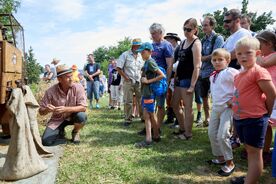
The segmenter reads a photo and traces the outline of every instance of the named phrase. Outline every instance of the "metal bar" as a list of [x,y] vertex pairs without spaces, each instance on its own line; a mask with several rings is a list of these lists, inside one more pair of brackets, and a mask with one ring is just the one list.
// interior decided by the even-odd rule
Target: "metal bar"
[[[13,37],[13,42],[15,43],[12,43],[16,46],[14,47],[17,47],[16,44],[15,36],[13,28],[13,26],[11,25],[11,29]],[[12,24],[12,21],[11,16],[9,16],[9,18],[11,23]]]

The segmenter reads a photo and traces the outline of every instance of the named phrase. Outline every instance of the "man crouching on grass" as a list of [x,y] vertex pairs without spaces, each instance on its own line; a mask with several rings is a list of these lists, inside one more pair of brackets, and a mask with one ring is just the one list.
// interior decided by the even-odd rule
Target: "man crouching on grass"
[[85,112],[87,106],[86,101],[86,97],[84,89],[81,85],[77,83],[73,83],[72,78],[72,70],[65,65],[59,65],[56,67],[58,83],[52,86],[46,91],[44,96],[41,101],[39,111],[40,115],[45,115],[49,113],[53,113],[49,121],[42,137],[42,144],[45,146],[51,146],[62,143],[65,143],[65,130],[64,130],[67,125],[74,125],[74,129],[72,131],[72,143],[76,144],[80,143],[80,130],[84,125],[87,119],[87,116]]
[[[151,57],[151,55],[153,48],[152,44],[151,44],[147,42],[141,45],[137,52],[141,52],[142,57],[145,62],[143,67],[142,70],[142,76],[141,80],[142,86],[141,92],[142,90],[142,103],[143,115],[145,120],[146,132],[146,140],[135,144],[135,147],[140,148],[144,148],[148,147],[152,144],[152,140],[154,141],[159,142],[160,140],[159,133],[157,125],[157,120],[154,108],[155,104],[155,97],[150,86],[150,84],[160,80],[165,76],[156,63]],[[152,127],[153,129],[154,138],[152,139],[151,130]]]

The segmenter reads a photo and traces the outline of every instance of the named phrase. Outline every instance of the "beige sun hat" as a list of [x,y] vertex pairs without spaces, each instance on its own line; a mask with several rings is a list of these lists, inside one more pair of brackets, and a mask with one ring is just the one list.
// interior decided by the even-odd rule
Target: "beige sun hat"
[[59,59],[55,58],[54,57],[51,63],[52,64],[56,65],[61,61]]
[[57,76],[58,77],[68,73],[72,73],[72,68],[69,67],[64,64],[60,65],[59,64],[56,68]]

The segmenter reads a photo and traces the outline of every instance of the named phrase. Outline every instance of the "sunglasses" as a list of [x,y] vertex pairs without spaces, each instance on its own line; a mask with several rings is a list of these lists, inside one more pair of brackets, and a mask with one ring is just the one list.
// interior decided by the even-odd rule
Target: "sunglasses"
[[194,29],[184,27],[183,30],[189,32],[190,32]]
[[229,20],[223,20],[223,22],[227,24],[232,22],[234,20],[231,19],[227,19]]

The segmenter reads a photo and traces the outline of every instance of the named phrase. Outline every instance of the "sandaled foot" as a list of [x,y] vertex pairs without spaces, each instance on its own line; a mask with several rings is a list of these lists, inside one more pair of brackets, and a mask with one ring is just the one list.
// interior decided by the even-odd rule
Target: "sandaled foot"
[[223,161],[219,161],[218,159],[210,159],[212,160],[208,160],[207,162],[209,165],[213,165],[211,164],[216,165],[223,165],[227,162]]
[[184,140],[188,140],[192,139],[192,136],[187,136],[184,134],[180,134],[175,137],[178,139]]
[[231,167],[229,167],[226,165],[224,165],[217,173],[221,176],[229,176],[233,173],[235,169],[235,165]]
[[135,146],[137,148],[147,148],[151,146],[152,144],[152,142],[144,141],[140,141],[142,142],[135,143],[134,147]]

